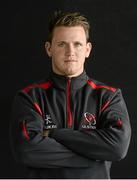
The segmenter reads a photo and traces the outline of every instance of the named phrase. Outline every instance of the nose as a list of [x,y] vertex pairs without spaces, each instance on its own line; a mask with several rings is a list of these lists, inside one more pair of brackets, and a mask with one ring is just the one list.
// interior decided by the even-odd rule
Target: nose
[[74,56],[75,52],[75,50],[73,44],[68,44],[66,47],[66,51],[65,52],[66,56]]

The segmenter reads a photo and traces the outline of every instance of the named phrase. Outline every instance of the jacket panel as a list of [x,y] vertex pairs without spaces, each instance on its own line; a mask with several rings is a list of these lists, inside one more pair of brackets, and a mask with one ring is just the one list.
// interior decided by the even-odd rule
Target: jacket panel
[[[84,178],[83,176],[91,178],[109,178],[109,171],[111,163],[110,161],[116,161],[124,158],[127,152],[130,140],[131,132],[129,118],[125,102],[122,96],[121,90],[109,87],[104,84],[89,78],[85,72],[78,77],[70,79],[53,73],[48,80],[34,84],[18,92],[16,96],[13,104],[12,119],[10,127],[11,133],[11,142],[14,155],[16,159],[30,168],[32,172],[36,168],[42,177],[47,177],[46,174],[50,167],[54,171],[60,171],[60,177],[67,178]],[[43,137],[43,132],[48,129],[50,129],[50,137]],[[78,170],[80,172],[81,167],[85,173],[73,173]],[[77,170],[72,170],[73,168],[77,168]],[[66,175],[70,172],[70,176]]]
[[[37,94],[35,90],[32,90],[29,94],[24,92],[24,91],[19,92],[16,96],[13,105],[12,116],[12,120],[10,126],[10,132],[11,144],[14,156],[15,156],[16,160],[28,166],[39,167],[43,168],[50,167],[88,167],[90,163],[88,159],[78,155],[73,152],[61,144],[59,143],[54,139],[46,137],[43,137],[43,130],[47,127],[46,122],[44,118],[44,107],[41,107],[42,104],[44,104],[44,97],[42,101],[38,93]],[[50,126],[55,127],[54,123],[53,122]]]
[[[73,151],[81,155],[92,159],[101,160],[116,161],[124,158],[127,152],[130,140],[131,132],[128,113],[127,112],[126,106],[124,101],[120,90],[118,90],[114,93],[109,95],[109,98],[104,100],[103,96],[98,99],[95,105],[95,99],[89,97],[86,102],[87,106],[81,104],[79,107],[81,107],[80,112],[76,111],[78,116],[80,113],[80,117],[76,116],[77,120],[75,120],[79,126],[75,130],[71,129],[56,129],[52,132],[51,137],[56,139],[56,140],[72,150]],[[84,119],[87,112],[89,113],[88,122]],[[99,107],[101,108],[97,108],[99,104],[103,104],[104,105]],[[92,121],[90,124],[90,117]],[[93,104],[91,107],[91,101]],[[100,101],[101,99],[102,103]],[[102,110],[103,107],[103,112]],[[83,114],[83,119],[82,117]]]

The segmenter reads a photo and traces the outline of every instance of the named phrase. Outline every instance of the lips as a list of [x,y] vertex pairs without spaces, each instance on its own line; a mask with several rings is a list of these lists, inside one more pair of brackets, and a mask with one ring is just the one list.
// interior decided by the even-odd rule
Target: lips
[[66,60],[63,62],[77,62],[77,60]]

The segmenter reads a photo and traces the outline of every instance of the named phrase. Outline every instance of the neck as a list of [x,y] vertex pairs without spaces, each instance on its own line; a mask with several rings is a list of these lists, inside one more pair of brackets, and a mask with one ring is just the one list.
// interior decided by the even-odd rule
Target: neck
[[84,72],[84,69],[81,71],[74,74],[61,73],[57,71],[56,72],[53,68],[53,72],[58,75],[64,76],[70,78],[76,77],[80,75]]

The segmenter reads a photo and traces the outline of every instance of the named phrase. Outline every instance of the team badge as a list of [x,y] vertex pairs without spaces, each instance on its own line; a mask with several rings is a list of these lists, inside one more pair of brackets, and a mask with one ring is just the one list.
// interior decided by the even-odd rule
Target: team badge
[[96,115],[94,114],[92,114],[88,112],[87,112],[85,113],[84,114],[84,120],[82,124],[82,128],[85,129],[96,129]]

